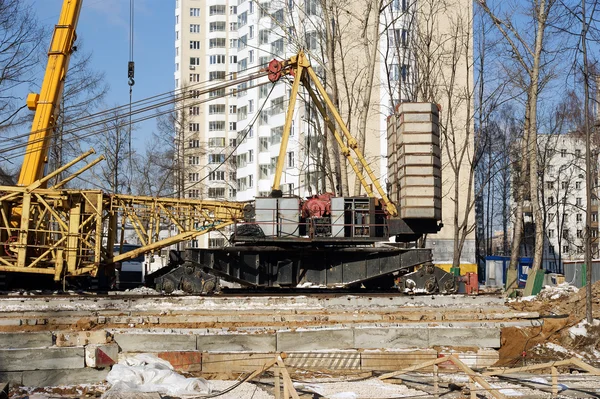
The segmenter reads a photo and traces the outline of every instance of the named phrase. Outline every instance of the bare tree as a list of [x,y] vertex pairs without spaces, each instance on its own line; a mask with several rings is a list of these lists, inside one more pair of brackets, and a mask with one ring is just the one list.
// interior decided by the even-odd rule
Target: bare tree
[[[520,80],[526,97],[525,104],[524,134],[521,153],[522,157],[521,177],[529,176],[529,190],[535,227],[535,241],[534,260],[531,275],[535,276],[536,272],[540,269],[543,255],[544,238],[544,230],[543,217],[540,206],[538,186],[537,135],[537,119],[538,95],[545,82],[543,72],[547,64],[543,58],[548,51],[545,35],[556,0],[533,0],[524,5],[535,27],[535,35],[530,35],[530,26],[519,28],[513,24],[512,15],[506,15],[501,18],[490,8],[485,0],[478,0],[478,3],[490,18],[503,37],[513,59],[516,64],[515,75]],[[511,255],[510,270],[516,270],[522,233],[523,208],[525,184],[519,184],[517,191],[517,210]],[[515,281],[509,281],[510,285],[514,286]]]
[[42,42],[40,38],[45,36],[37,21],[31,5],[19,0],[1,0],[0,5],[0,134],[6,138],[8,126],[17,126],[23,121],[18,118],[20,110],[25,108],[24,102],[17,93],[34,82],[35,74],[43,53],[41,48]]

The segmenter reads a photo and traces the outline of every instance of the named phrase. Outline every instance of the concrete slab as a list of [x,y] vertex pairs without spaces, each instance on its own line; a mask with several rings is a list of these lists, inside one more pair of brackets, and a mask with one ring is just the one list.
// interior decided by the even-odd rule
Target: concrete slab
[[118,353],[119,349],[117,343],[111,344],[89,344],[85,346],[85,363],[86,367],[98,368],[102,368],[111,366],[118,362]]
[[93,331],[59,331],[55,332],[56,338],[56,346],[61,347],[84,346],[90,344],[103,344],[107,343],[107,332],[104,330],[97,330]]
[[53,346],[53,338],[51,332],[36,332],[26,333],[20,332],[22,333],[0,333],[0,349],[34,348]]
[[0,350],[0,371],[14,371],[37,370],[62,369],[76,369],[85,367],[84,360],[84,347],[66,348],[60,348],[52,347],[41,349],[6,349]]
[[174,351],[189,351],[196,350],[196,336],[189,334],[185,335],[181,334],[131,334],[115,333],[113,338],[123,352],[151,352]]
[[262,335],[233,334],[229,335],[197,335],[197,350],[205,352],[220,352],[241,351],[264,352],[275,352],[277,349],[276,340],[276,336],[264,334]]
[[271,353],[203,353],[202,360],[202,371],[204,374],[211,373],[236,375],[235,374],[251,372],[261,368],[267,363],[271,361],[276,357]]
[[[432,349],[419,349],[417,350],[395,351],[391,352],[387,351],[365,351],[361,353],[361,369],[369,371],[394,371],[423,363],[437,358],[437,351]],[[421,370],[424,372],[432,371],[432,367]]]
[[354,330],[354,342],[356,348],[373,349],[425,348],[429,346],[428,332],[428,328],[362,328]]
[[361,365],[361,353],[353,351],[349,351],[347,352],[321,352],[299,353],[288,353],[284,363],[289,367],[302,369],[333,370],[359,370]]
[[500,348],[500,329],[496,328],[439,328],[435,327],[429,329],[429,347],[438,346],[472,347],[491,348]]
[[300,331],[283,331],[277,332],[277,352],[301,351],[324,350],[333,350],[354,349],[354,332],[350,329],[324,329],[320,330]]
[[89,384],[102,383],[105,379],[110,369],[103,369],[83,368],[81,369],[59,369],[47,370],[25,371],[23,373],[22,385],[29,387],[45,387],[61,385],[72,385]]
[[11,385],[22,385],[22,372],[0,372],[0,381],[7,382]]

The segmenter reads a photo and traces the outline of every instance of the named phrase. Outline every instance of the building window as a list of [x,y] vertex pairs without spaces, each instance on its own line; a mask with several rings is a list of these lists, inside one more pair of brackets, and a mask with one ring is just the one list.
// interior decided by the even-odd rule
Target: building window
[[577,238],[583,238],[583,230],[577,230],[577,233],[576,234]]
[[254,99],[253,101],[252,99],[248,101],[248,111],[249,113],[253,113],[254,111]]
[[269,42],[269,31],[267,30],[260,30],[259,33],[259,44],[268,44]]
[[190,75],[189,73],[189,82],[192,83],[199,83],[200,81],[200,74],[195,73],[191,73]]
[[195,189],[191,190],[188,190],[188,198],[198,198],[199,196],[199,190]]
[[582,199],[581,197],[577,197],[576,200],[576,206],[582,206]]
[[224,38],[211,38],[209,41],[209,48],[225,48],[226,43],[226,39]]
[[565,158],[567,153],[566,149],[563,148],[560,150],[560,154],[562,158]]
[[255,62],[254,51],[255,50],[250,50],[249,53],[248,61],[251,65],[252,64]]
[[219,137],[212,137],[214,138],[209,138],[208,143],[209,143],[209,147],[224,147],[225,145],[225,138]]
[[199,173],[189,173],[188,176],[188,180],[191,182],[197,182],[199,179]]
[[254,2],[251,0],[249,2],[249,14],[253,14],[254,12]]
[[192,139],[190,140],[189,141],[189,148],[199,148],[200,146],[200,141],[196,139]]
[[198,57],[190,57],[190,63],[189,61],[190,66],[199,66],[200,64],[200,58]]
[[234,105],[230,105],[229,108],[229,114],[236,114],[237,112],[237,107]]
[[211,55],[209,58],[209,62],[211,65],[218,64],[225,64],[226,62],[226,56],[224,55]]
[[209,188],[208,191],[208,196],[211,198],[221,198],[225,197],[225,188]]
[[223,171],[212,171],[209,175],[209,181],[224,181],[225,179],[225,172]]
[[200,15],[201,9],[199,8],[190,8],[190,16],[193,17],[199,17]]
[[591,215],[591,218],[592,222],[597,222],[598,220],[598,214],[597,212],[593,212]]
[[233,32],[237,31],[238,27],[238,26],[237,22],[231,22],[230,25],[230,31]]
[[200,33],[201,31],[201,25],[199,24],[190,24],[190,33]]
[[283,54],[284,47],[283,38],[281,38],[277,40],[271,43],[271,53],[278,54]]
[[238,119],[239,121],[247,119],[247,108],[245,105],[244,107],[240,107],[237,109],[237,113]]
[[237,6],[230,6],[230,15],[234,15],[237,14]]
[[225,15],[226,11],[226,6],[224,5],[214,5],[209,7],[209,14],[210,16],[217,15]]
[[238,46],[238,40],[236,39],[230,39],[230,48],[237,48]]
[[268,165],[260,165],[259,168],[259,179],[267,179],[268,177],[268,169],[269,169]]
[[577,222],[581,222],[583,219],[582,220],[582,215],[581,213],[577,213],[576,216],[576,220]]
[[306,15],[317,15],[317,0],[305,0],[305,11]]
[[189,115],[194,116],[198,116],[200,113],[200,107],[196,106],[194,106],[189,108]]
[[287,167],[289,168],[293,168],[294,166],[294,152],[288,152],[287,155]]
[[224,80],[225,78],[225,71],[213,71],[209,72],[209,79],[210,81],[217,80]]
[[561,181],[561,189],[566,190],[568,187],[568,183],[563,181],[562,183]]
[[225,89],[216,89],[218,90],[213,90],[209,92],[209,96],[210,98],[217,97],[223,97],[225,94]]
[[248,178],[248,188],[252,188],[253,186],[253,175],[249,175]]
[[210,115],[217,114],[224,114],[225,112],[225,104],[213,104],[209,105],[209,113]]
[[225,121],[210,121],[209,124],[209,131],[224,131],[225,129]]
[[598,234],[598,230],[592,228],[590,231],[591,231],[591,237],[593,238],[597,238]]
[[555,231],[553,229],[549,229],[547,233],[549,238],[553,238],[554,236]]
[[254,161],[254,154],[253,150],[249,150],[248,153],[248,161],[249,163],[253,163]]
[[225,160],[225,154],[209,154],[209,163],[212,164],[219,164],[224,162]]
[[581,151],[580,149],[576,149],[575,152],[575,156],[578,158],[582,157],[581,156]]
[[549,245],[548,250],[549,250],[549,254],[552,255],[556,254],[555,253],[555,250],[553,245]]
[[312,31],[310,32],[306,32],[305,36],[306,44],[307,48],[310,50],[315,50],[317,49],[318,39],[317,33],[316,31]]
[[188,158],[188,165],[199,165],[200,161],[200,160],[199,156],[191,156],[189,157]]
[[200,48],[200,41],[190,41],[190,49],[195,50],[199,50]]
[[240,28],[246,25],[247,23],[247,17],[248,13],[246,11],[238,15],[238,19],[237,21]]
[[238,41],[238,50],[242,50],[246,48],[247,44],[247,35],[244,35],[240,37]]
[[581,181],[577,181],[575,184],[575,188],[577,189],[581,189],[582,186],[582,182]]
[[223,21],[218,21],[214,22],[210,22],[209,27],[209,32],[224,32],[226,29],[226,23]]
[[200,130],[200,124],[198,123],[190,123],[189,126],[189,131],[192,132],[199,132]]
[[553,196],[549,196],[547,199],[547,204],[550,206],[554,204],[554,200]]
[[400,77],[400,68],[399,64],[391,64],[389,70],[389,80],[392,81],[398,81]]
[[229,122],[229,131],[236,131],[237,123],[235,122]]
[[568,254],[569,250],[569,246],[567,245],[563,245],[562,249],[562,253],[564,254]]
[[259,140],[259,150],[260,152],[264,152],[268,151],[269,147],[268,138],[266,137],[260,137]]

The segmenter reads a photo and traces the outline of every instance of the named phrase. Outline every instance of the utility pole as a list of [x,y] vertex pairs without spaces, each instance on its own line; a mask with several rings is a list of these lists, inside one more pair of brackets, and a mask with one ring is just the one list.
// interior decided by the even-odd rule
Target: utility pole
[[592,189],[595,179],[593,179],[593,171],[591,159],[591,137],[589,115],[589,74],[587,52],[587,43],[586,39],[588,28],[586,10],[586,0],[582,0],[582,30],[581,35],[584,75],[584,124],[586,140],[586,221],[585,248],[586,282],[586,318],[588,323],[592,324],[593,320],[592,301],[592,256],[591,252],[592,230],[591,222],[592,214]]

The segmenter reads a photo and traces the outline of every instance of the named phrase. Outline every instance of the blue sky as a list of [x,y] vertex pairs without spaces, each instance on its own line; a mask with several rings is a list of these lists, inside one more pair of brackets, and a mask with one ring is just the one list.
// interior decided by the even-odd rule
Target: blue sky
[[[84,0],[77,31],[78,39],[83,41],[84,51],[93,53],[93,64],[95,69],[105,73],[106,81],[111,87],[105,101],[108,107],[129,103],[129,90],[127,75],[127,63],[129,59],[129,0]],[[174,70],[174,0],[135,0],[134,47],[134,59],[136,66],[136,83],[133,89],[133,101],[173,90],[174,86],[173,74]],[[25,0],[34,5],[40,23],[50,30],[57,23],[63,0]],[[144,141],[144,136],[150,135],[155,126],[154,119],[139,126],[133,137],[138,145]],[[42,47],[47,48],[49,43],[44,43]],[[42,75],[38,80],[41,84]]]

